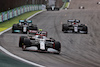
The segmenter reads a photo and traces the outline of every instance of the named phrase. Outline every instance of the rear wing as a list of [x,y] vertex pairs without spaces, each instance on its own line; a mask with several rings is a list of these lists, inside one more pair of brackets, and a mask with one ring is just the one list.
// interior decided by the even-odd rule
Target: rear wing
[[23,20],[19,20],[19,22],[26,22]]
[[67,20],[67,22],[76,23],[80,23],[80,20]]
[[32,20],[27,20],[27,23],[32,23]]
[[32,23],[32,20],[26,20],[28,21],[23,20],[19,20],[20,23],[28,22],[26,23]]
[[33,30],[29,30],[29,33],[32,34],[38,35],[47,36],[47,31],[39,31]]

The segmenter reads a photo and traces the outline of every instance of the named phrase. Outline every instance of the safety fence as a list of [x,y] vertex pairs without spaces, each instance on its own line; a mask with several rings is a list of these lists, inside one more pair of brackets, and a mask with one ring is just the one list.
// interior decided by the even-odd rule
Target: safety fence
[[18,16],[26,12],[40,10],[42,10],[42,5],[27,5],[19,7],[18,7],[8,11],[0,13],[0,23],[10,19],[14,17]]

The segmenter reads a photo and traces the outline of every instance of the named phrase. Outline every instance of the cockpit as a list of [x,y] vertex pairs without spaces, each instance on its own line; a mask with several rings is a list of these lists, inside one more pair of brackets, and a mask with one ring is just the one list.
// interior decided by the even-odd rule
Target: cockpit
[[46,37],[41,35],[37,35],[36,34],[35,39],[46,39]]

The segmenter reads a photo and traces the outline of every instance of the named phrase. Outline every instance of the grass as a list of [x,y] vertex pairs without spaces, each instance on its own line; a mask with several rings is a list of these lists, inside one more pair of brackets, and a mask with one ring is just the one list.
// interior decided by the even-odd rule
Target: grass
[[69,2],[66,2],[65,7],[66,9],[68,6]]
[[5,30],[10,27],[14,24],[18,23],[20,19],[21,20],[22,20],[26,19],[32,15],[40,11],[30,11],[32,12],[28,12],[21,15],[13,18],[4,22],[0,23],[0,32]]
[[8,28],[0,28],[0,32],[6,30]]

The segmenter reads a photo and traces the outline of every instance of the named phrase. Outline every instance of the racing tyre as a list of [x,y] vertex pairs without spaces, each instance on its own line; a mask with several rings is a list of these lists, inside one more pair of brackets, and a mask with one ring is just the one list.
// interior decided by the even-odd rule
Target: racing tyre
[[21,36],[19,40],[19,47],[23,47],[21,46],[24,45],[24,38],[26,38],[26,36]]
[[31,45],[30,39],[26,38],[24,38],[24,44],[26,47],[30,47]]
[[100,2],[98,2],[96,3],[100,5]]
[[88,33],[88,29],[87,26],[85,26],[83,27],[84,31],[87,31],[83,34],[87,34]]
[[62,31],[65,33],[68,29],[68,28],[67,24],[63,24],[62,27]]
[[84,6],[80,6],[79,9],[85,9]]
[[51,8],[47,8],[47,11],[51,11],[52,9]]
[[18,29],[17,23],[16,25],[15,23],[12,27],[12,33],[14,33],[14,30]]
[[55,41],[55,48],[53,49],[55,49],[59,52],[58,55],[60,53],[61,49],[61,43],[57,41]]
[[59,8],[55,8],[56,11],[59,11]]
[[81,30],[85,32],[82,34],[87,34],[88,33],[88,29],[87,26],[83,25],[85,26],[80,26],[84,29]]
[[62,31],[64,31],[64,23],[62,26]]

